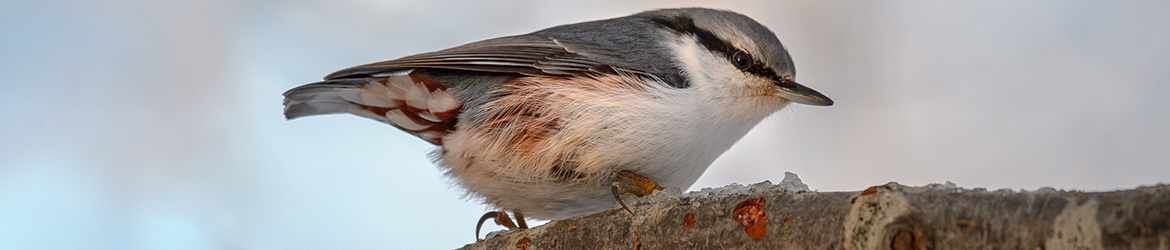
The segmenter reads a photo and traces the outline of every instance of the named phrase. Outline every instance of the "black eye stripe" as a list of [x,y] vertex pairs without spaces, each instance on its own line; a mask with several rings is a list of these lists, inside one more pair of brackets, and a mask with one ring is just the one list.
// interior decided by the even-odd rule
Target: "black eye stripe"
[[735,54],[738,52],[746,54],[750,63],[747,67],[741,68],[737,65],[740,70],[766,78],[779,79],[779,75],[772,69],[745,52],[733,46],[729,43],[719,38],[711,32],[696,26],[693,19],[682,15],[673,17],[659,17],[651,18],[651,21],[658,26],[668,29],[680,34],[691,34],[695,36],[700,44],[709,50],[722,54],[726,58],[735,65]]

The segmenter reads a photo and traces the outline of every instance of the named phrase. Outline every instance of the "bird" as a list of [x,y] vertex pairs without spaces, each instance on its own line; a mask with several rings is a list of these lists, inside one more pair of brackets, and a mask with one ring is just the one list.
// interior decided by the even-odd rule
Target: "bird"
[[[715,160],[762,120],[793,103],[817,106],[832,106],[832,99],[795,81],[794,61],[773,32],[748,16],[733,11],[704,8],[675,8],[650,10],[621,17],[562,25],[529,33],[483,40],[446,49],[347,68],[327,75],[324,80],[292,88],[283,94],[286,120],[313,115],[347,113],[386,123],[435,145],[430,157],[452,183],[465,191],[465,198],[480,201],[496,210],[481,217],[475,233],[487,218],[510,228],[526,228],[524,217],[553,220],[614,209],[614,200],[632,214],[619,195],[648,195],[667,186],[687,190]],[[512,211],[519,225],[512,224],[505,211]]]

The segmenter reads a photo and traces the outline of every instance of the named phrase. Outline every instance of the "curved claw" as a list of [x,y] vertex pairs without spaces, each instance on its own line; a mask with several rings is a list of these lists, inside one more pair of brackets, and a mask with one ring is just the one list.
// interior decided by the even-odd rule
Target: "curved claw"
[[518,229],[516,228],[526,229],[527,226],[523,220],[522,216],[517,212],[517,219],[520,220],[520,227],[513,223],[512,221],[504,211],[495,211],[486,213],[481,217],[477,224],[476,229],[476,237],[477,241],[480,240],[478,237],[482,226],[485,221],[490,218],[494,218],[493,222],[498,225],[506,227],[509,229]]
[[620,205],[627,211],[632,215],[635,215],[633,211],[625,204],[624,203],[620,196],[620,194],[621,188],[619,187],[620,183],[615,182],[611,188],[611,191],[613,195]]
[[476,229],[476,236],[477,241],[482,240],[478,237],[480,234],[480,230],[484,222],[488,219],[495,218],[498,216],[499,212],[487,212],[480,218],[477,224]]

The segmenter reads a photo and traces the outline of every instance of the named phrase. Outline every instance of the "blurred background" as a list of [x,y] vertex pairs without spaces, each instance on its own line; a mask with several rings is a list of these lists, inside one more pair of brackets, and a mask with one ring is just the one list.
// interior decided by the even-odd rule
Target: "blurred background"
[[467,1],[463,2],[351,0],[253,1],[51,1],[0,1],[0,249],[452,249],[474,241],[474,222],[487,209],[476,202],[463,201],[426,157],[430,144],[381,123],[353,116],[322,116],[287,122],[282,118],[281,93],[341,68],[449,47],[482,39],[529,32],[560,24],[615,17],[661,7],[704,6],[729,9],[747,14],[772,29],[789,49],[798,69],[797,80],[832,97],[838,104],[828,108],[795,106],[764,121],[709,168],[692,190],[735,183],[778,182],[786,171],[796,172],[813,190],[849,191],[893,181],[914,186],[951,181],[968,188],[1115,190],[1170,181],[1170,37],[1170,3],[1162,1],[987,1],[958,3],[935,1],[836,2],[832,1]]

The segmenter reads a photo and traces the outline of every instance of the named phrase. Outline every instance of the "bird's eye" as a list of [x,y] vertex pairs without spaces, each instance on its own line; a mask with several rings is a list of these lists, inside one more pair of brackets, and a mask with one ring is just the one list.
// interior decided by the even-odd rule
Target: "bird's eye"
[[732,59],[734,66],[741,70],[746,69],[750,66],[752,61],[751,57],[742,51],[737,51],[733,54]]

